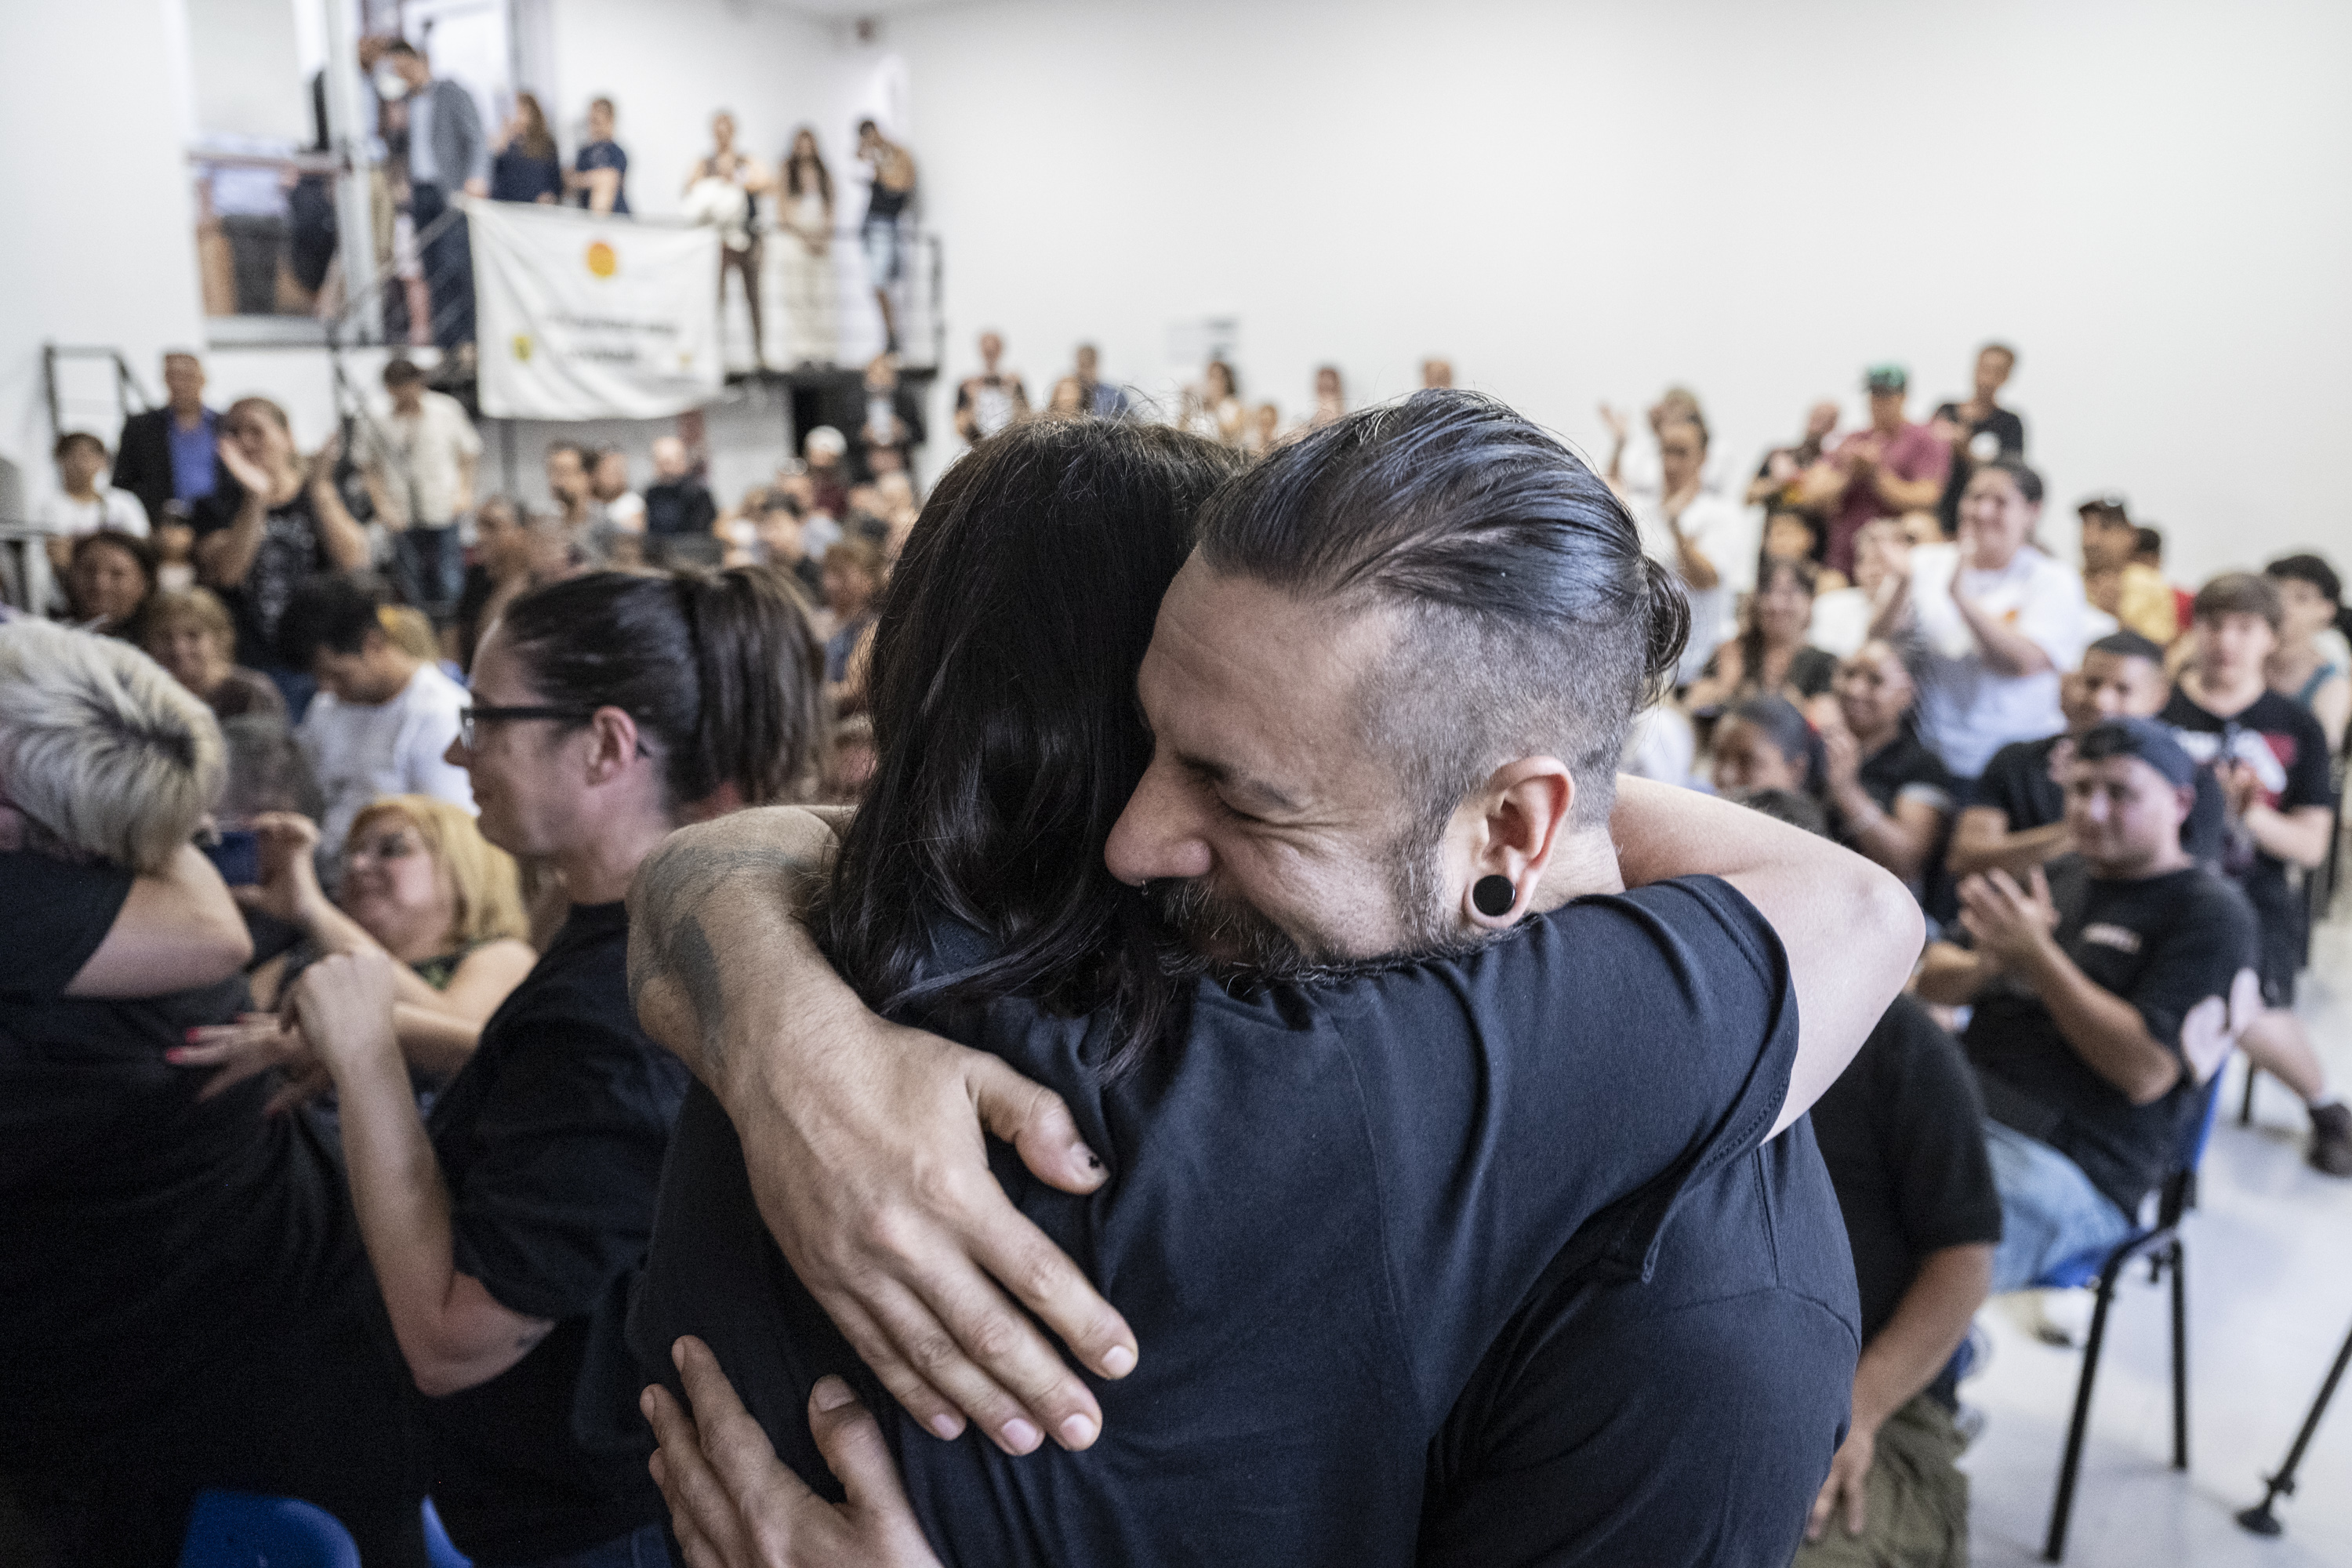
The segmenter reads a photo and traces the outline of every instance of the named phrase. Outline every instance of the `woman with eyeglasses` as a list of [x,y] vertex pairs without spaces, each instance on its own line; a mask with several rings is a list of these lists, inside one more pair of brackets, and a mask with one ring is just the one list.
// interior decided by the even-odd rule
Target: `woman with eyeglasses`
[[169,1054],[175,1066],[220,1068],[206,1093],[215,1093],[273,1066],[289,1074],[268,1108],[280,1110],[325,1089],[330,1076],[299,1028],[277,1010],[278,1003],[309,966],[330,954],[382,951],[396,960],[394,1030],[421,1097],[426,1100],[472,1056],[483,1025],[534,963],[515,863],[504,851],[483,839],[469,812],[425,795],[380,797],[358,813],[343,843],[341,878],[331,901],[321,888],[314,858],[321,831],[310,818],[291,812],[263,813],[253,819],[262,874],[256,886],[236,889],[240,903],[293,925],[303,933],[295,948],[261,964],[250,977],[255,1009],[232,1024],[193,1029],[188,1045]]
[[379,949],[331,954],[310,966],[291,989],[291,1011],[332,1075],[354,1205],[402,1352],[424,1398],[436,1503],[456,1543],[483,1567],[660,1561],[662,1501],[645,1468],[649,1448],[621,1334],[630,1283],[646,1253],[667,1137],[688,1083],[684,1068],[639,1029],[626,990],[627,891],[639,862],[675,827],[740,806],[804,798],[819,773],[822,652],[792,591],[763,567],[710,575],[589,574],[518,597],[481,642],[453,760],[469,772],[484,837],[511,854],[551,861],[571,900],[568,916],[533,968],[483,1026],[478,1048],[421,1120],[398,1039],[396,964]]

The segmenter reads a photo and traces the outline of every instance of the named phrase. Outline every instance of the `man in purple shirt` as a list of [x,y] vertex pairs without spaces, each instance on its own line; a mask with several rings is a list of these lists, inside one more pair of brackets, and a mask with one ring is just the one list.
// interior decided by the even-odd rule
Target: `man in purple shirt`
[[1853,568],[1853,540],[1863,526],[1876,518],[1937,509],[1948,476],[1951,460],[1950,447],[1927,426],[1908,422],[1904,413],[1908,374],[1901,365],[1886,363],[1871,367],[1864,375],[1871,413],[1870,426],[1845,438],[1808,473],[1804,487],[1804,504],[1830,518],[1824,563],[1851,578]]

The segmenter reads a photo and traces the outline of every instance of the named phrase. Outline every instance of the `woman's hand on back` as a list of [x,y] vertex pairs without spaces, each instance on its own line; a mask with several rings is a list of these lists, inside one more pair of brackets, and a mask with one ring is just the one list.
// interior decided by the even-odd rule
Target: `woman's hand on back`
[[812,1436],[846,1494],[844,1504],[829,1504],[778,1460],[765,1434],[742,1405],[707,1345],[688,1336],[672,1349],[692,1411],[657,1385],[646,1388],[640,1405],[660,1444],[648,1466],[671,1510],[672,1527],[689,1568],[935,1568],[939,1561],[921,1532],[877,1424],[840,1378],[828,1376],[816,1383],[808,1409]]
[[232,1024],[195,1027],[187,1031],[186,1044],[165,1052],[167,1062],[184,1068],[217,1068],[197,1098],[208,1100],[249,1078],[274,1068],[285,1069],[290,1080],[269,1102],[272,1112],[310,1098],[327,1086],[322,1066],[299,1026],[290,1016],[247,1012]]

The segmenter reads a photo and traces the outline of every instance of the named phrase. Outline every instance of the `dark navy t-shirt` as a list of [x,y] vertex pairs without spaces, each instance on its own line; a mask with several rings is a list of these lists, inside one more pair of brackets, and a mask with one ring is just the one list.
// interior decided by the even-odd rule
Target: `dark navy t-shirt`
[[881,1420],[926,1532],[947,1563],[1403,1563],[1414,1560],[1429,1449],[1481,1361],[1581,1227],[1593,1258],[1648,1259],[1678,1198],[1754,1154],[1783,1101],[1798,1027],[1785,953],[1754,907],[1719,879],[1694,879],[1572,903],[1469,955],[1239,996],[1202,985],[1187,1040],[1109,1086],[1090,1070],[1107,1041],[1087,1024],[1005,1001],[971,1018],[927,1019],[1058,1090],[1112,1174],[1099,1193],[1078,1198],[1042,1186],[1000,1145],[992,1167],[1016,1205],[1085,1269],[1137,1331],[1142,1362],[1127,1380],[1093,1383],[1107,1428],[1091,1450],[1009,1458],[974,1433],[945,1444],[917,1429],[852,1353],[766,1237],[724,1111],[698,1089],[681,1113],[629,1340],[648,1377],[675,1384],[667,1347],[682,1332],[705,1337],[786,1462],[820,1490],[840,1496],[805,1430],[808,1389],[825,1372],[845,1375]]

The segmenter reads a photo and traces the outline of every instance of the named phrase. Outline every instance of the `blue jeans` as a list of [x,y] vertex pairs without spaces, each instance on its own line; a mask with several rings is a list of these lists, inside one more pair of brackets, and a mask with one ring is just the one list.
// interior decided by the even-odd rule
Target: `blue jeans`
[[1995,1253],[1991,1290],[1997,1293],[2027,1288],[2056,1266],[2086,1252],[2113,1247],[2134,1230],[2133,1220],[2094,1185],[2079,1167],[2056,1149],[1990,1119],[1985,1123],[1989,1156],[2002,1207],[2003,1237]]
[[439,626],[453,616],[463,587],[465,569],[457,526],[453,522],[436,527],[415,525],[392,534],[394,578],[404,598]]
[[669,1568],[670,1560],[661,1524],[646,1524],[626,1534],[589,1548],[562,1556],[517,1565],[512,1568]]

